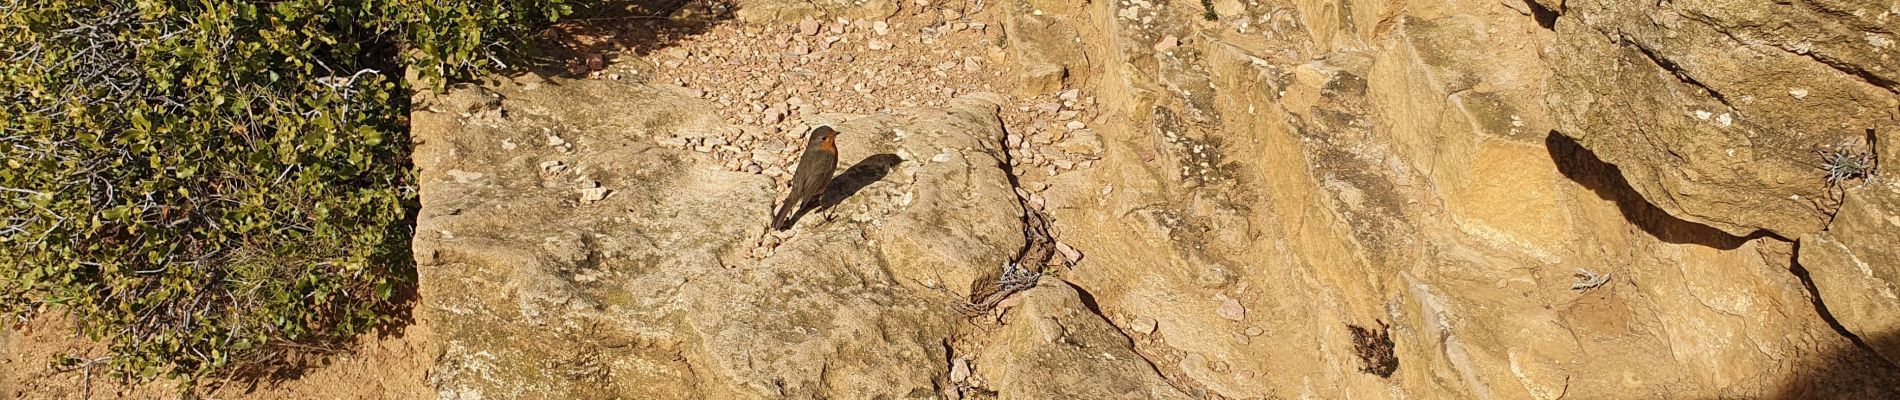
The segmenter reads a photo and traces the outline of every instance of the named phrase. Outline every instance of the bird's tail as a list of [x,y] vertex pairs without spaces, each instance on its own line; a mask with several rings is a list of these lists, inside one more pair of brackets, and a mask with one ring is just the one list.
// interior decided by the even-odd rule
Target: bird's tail
[[791,213],[797,207],[798,203],[789,199],[781,205],[775,213],[771,223],[771,229],[776,230],[784,230],[789,228],[788,219]]

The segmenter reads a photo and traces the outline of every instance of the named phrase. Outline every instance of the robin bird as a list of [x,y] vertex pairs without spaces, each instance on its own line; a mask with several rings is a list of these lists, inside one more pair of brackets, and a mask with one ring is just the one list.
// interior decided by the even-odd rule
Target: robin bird
[[822,198],[833,177],[838,159],[835,138],[838,132],[827,126],[820,126],[811,133],[790,183],[789,194],[774,214],[772,225],[773,229],[780,230],[788,229],[792,224],[790,217],[798,209]]

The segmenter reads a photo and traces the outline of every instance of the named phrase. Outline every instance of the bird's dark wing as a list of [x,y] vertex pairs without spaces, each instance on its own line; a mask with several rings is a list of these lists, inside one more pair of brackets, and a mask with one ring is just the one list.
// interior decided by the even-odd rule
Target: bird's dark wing
[[832,153],[813,149],[805,152],[801,159],[790,184],[790,193],[774,214],[774,223],[780,229],[786,228],[790,214],[805,203],[822,193],[828,185],[832,174],[835,170],[837,157]]
[[798,199],[801,203],[821,194],[829,183],[835,170],[837,158],[835,154],[820,151],[810,153],[801,161],[801,165],[795,173],[792,188],[792,198]]
[[821,178],[819,183],[815,186],[819,187],[813,195],[821,196],[828,188],[837,170],[838,157],[836,153],[826,153],[821,161],[822,173],[818,174]]

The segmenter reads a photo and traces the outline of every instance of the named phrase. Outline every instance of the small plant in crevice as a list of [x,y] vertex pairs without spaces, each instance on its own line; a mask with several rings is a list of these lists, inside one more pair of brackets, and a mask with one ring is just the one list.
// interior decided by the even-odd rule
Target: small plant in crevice
[[1859,149],[1857,146],[1843,145],[1839,146],[1825,146],[1815,150],[1816,154],[1822,158],[1820,168],[1826,173],[1825,180],[1828,187],[1837,187],[1850,180],[1858,180],[1865,181],[1873,177],[1877,171],[1878,164],[1872,152]]
[[1608,282],[1614,272],[1599,274],[1579,267],[1576,274],[1573,274],[1578,280],[1571,285],[1571,290],[1586,290],[1599,287]]
[[1218,20],[1218,15],[1213,4],[1212,0],[1201,0],[1201,4],[1204,9],[1202,16],[1206,21],[1214,21]]
[[1355,352],[1363,364],[1360,370],[1366,373],[1377,375],[1383,378],[1389,378],[1398,366],[1394,347],[1389,335],[1389,326],[1381,320],[1374,320],[1379,325],[1376,329],[1347,324],[1347,326],[1352,333]]

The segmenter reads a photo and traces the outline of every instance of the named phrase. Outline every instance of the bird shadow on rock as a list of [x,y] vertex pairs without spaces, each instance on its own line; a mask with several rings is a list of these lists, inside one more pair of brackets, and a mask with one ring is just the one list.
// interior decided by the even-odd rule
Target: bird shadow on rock
[[1545,140],[1546,147],[1559,170],[1565,177],[1589,189],[1603,199],[1614,202],[1623,216],[1632,224],[1662,241],[1674,244],[1692,244],[1725,250],[1736,249],[1747,242],[1768,235],[1764,232],[1758,232],[1745,237],[1732,235],[1715,228],[1676,217],[1652,204],[1635,190],[1616,165],[1603,161],[1593,152],[1574,140],[1552,130]]
[[854,164],[842,173],[833,178],[815,207],[801,209],[792,215],[787,223],[794,223],[807,212],[828,210],[870,185],[881,180],[897,165],[902,163],[902,159],[893,154],[885,153],[870,156]]

